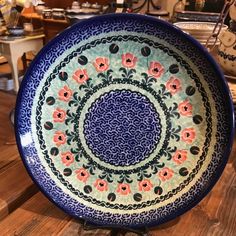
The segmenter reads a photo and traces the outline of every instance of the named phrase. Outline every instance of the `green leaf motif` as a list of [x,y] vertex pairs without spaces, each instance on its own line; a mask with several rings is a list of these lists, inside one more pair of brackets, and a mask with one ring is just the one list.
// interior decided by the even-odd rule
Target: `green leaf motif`
[[181,129],[181,126],[176,127],[178,128],[172,128],[170,132],[171,133],[170,137],[173,139],[177,139],[175,140],[178,141],[180,140],[180,136],[179,133]]
[[180,117],[180,115],[177,110],[178,108],[178,104],[177,103],[173,103],[173,107],[169,107],[168,109],[170,113],[170,117],[175,118],[175,116],[178,120]]
[[92,79],[90,77],[84,84],[80,85],[79,89],[82,90],[84,90],[86,92],[92,91],[93,89]]
[[74,92],[76,93],[73,93],[72,99],[73,100],[69,101],[68,105],[71,107],[72,106],[78,106],[81,100],[81,99],[78,92]]
[[161,163],[157,161],[157,163],[153,163],[151,166],[152,174],[156,174],[157,173],[159,169],[163,168],[165,165],[165,163]]
[[78,148],[75,149],[71,148],[71,153],[73,153],[75,158],[76,163],[77,162],[80,162],[81,158],[83,157],[82,152],[81,150],[80,152]]
[[70,112],[70,110],[67,110],[66,115],[67,113],[67,118],[65,120],[65,124],[68,125],[70,123],[74,123],[77,119],[76,113]]
[[170,147],[167,147],[167,148],[163,150],[163,155],[168,158],[166,159],[169,160],[172,158],[172,155],[175,151],[176,153],[177,147],[172,147],[174,148]]
[[114,71],[110,69],[111,70],[107,70],[106,73],[100,73],[97,75],[99,79],[101,77],[103,82],[106,82],[104,83],[112,81],[112,77],[111,73]]
[[157,81],[154,77],[150,76],[149,77],[147,73],[142,73],[141,76],[144,77],[141,82],[142,85],[146,87],[148,87],[152,86],[153,82],[157,82]]
[[162,84],[160,85],[161,89],[159,90],[158,91],[159,95],[164,99],[168,98],[167,97],[171,98],[172,96],[172,94],[170,92],[166,91],[166,88],[164,84]]
[[131,79],[132,78],[134,73],[136,73],[136,70],[135,69],[132,69],[128,70],[128,75],[127,73],[128,77],[127,75],[128,79]]
[[66,140],[68,145],[71,145],[71,142],[76,142],[76,133],[72,131],[73,132],[69,132],[67,129],[65,132],[67,136],[67,140]]
[[142,170],[136,175],[138,176],[137,180],[140,181],[141,181],[145,178],[149,178],[153,175],[152,174],[147,172],[147,170]]
[[116,182],[120,183],[127,182],[128,183],[132,183],[133,181],[133,180],[129,178],[131,177],[127,174],[122,173],[120,176],[118,181]]
[[136,70],[134,69],[127,69],[123,67],[122,67],[118,70],[124,73],[121,74],[122,77],[126,79],[130,79],[133,78],[134,73],[136,73]]
[[99,175],[99,178],[107,180],[110,184],[111,182],[112,184],[113,180],[111,173],[107,172],[108,171],[103,171],[102,174]]
[[96,167],[92,161],[90,161],[86,164],[87,165],[83,164],[83,168],[87,169],[91,175],[95,175]]

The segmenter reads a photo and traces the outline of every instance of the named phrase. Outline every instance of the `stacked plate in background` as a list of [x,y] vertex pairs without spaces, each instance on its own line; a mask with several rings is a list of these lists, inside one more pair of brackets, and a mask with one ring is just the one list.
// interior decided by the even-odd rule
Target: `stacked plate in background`
[[[173,24],[183,31],[192,36],[196,39],[202,44],[205,45],[208,39],[212,33],[214,29],[216,23],[206,22],[178,22]],[[213,45],[215,41],[214,37],[213,39],[212,37],[209,42],[209,45]],[[228,27],[227,25],[223,25],[221,29],[221,31],[225,31]],[[219,44],[219,40],[217,40],[216,44]],[[216,29],[216,32],[218,32],[218,29]]]

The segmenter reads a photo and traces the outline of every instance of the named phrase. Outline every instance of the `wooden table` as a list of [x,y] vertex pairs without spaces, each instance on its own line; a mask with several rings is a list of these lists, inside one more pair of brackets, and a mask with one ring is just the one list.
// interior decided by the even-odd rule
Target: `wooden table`
[[17,62],[20,57],[26,52],[33,51],[38,52],[43,46],[43,39],[45,36],[44,34],[40,34],[42,35],[28,36],[22,38],[14,39],[5,38],[5,37],[0,38],[0,54],[6,58],[12,70],[12,78],[14,81],[14,89],[16,93],[19,89],[19,82],[18,75]]
[[[45,197],[38,190],[28,175],[19,156],[16,145],[6,145],[6,142],[9,138],[14,136],[14,130],[8,118],[9,111],[14,107],[16,96],[0,91],[0,106],[1,110],[0,115],[0,181],[0,235],[13,236],[19,235],[24,236],[49,236],[53,235],[58,236],[106,236],[110,235],[110,230],[99,229],[85,231],[82,224],[59,209]],[[235,139],[231,155],[228,163],[220,179],[209,194],[195,207],[181,216],[167,223],[150,230],[149,236],[222,236],[235,236],[236,228],[236,171],[233,167],[235,163],[236,149],[236,139]],[[126,236],[136,236],[134,233],[130,233]]]

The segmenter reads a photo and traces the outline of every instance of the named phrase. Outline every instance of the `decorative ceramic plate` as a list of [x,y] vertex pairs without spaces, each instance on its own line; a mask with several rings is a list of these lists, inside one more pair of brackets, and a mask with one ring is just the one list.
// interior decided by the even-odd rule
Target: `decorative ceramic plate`
[[220,176],[227,161],[232,141],[234,127],[233,122],[233,108],[228,88],[218,67],[206,50],[196,41],[168,23],[146,16],[127,14],[111,14],[90,19],[70,27],[44,47],[32,63],[22,83],[17,102],[16,119],[16,133],[18,145],[22,158],[31,176],[48,198],[72,216],[100,225],[137,228],[156,225],[167,221],[183,213],[198,203],[212,187]]

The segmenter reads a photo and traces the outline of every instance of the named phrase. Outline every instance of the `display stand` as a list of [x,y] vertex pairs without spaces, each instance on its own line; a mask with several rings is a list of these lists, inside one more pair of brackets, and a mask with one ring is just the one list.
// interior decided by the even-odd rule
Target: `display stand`
[[111,236],[124,236],[128,233],[134,233],[140,236],[148,236],[148,231],[150,230],[146,227],[141,228],[139,229],[123,228],[113,227],[115,228],[102,226],[95,225],[87,221],[85,221],[81,224],[83,224],[83,228],[85,231],[98,229],[111,230],[110,235]]

